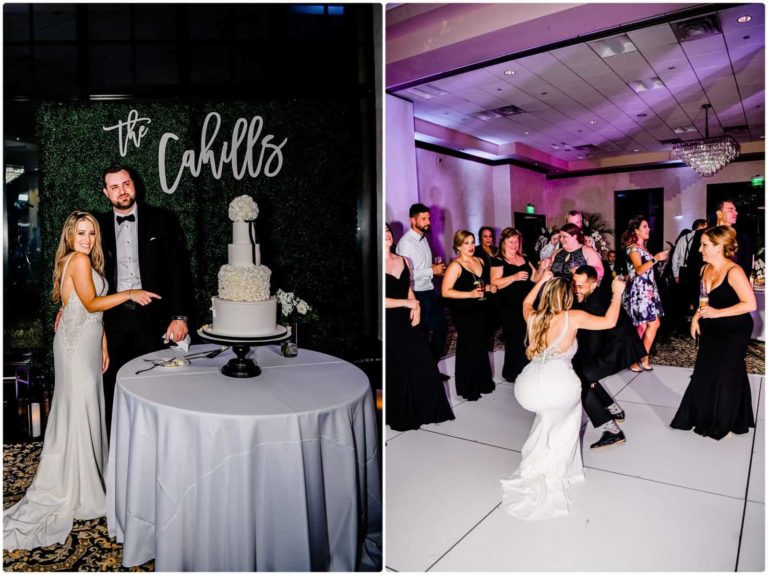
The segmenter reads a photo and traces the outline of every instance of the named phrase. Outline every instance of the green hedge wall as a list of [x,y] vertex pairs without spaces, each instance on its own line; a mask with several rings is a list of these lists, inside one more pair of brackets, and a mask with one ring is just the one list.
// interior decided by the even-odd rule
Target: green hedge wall
[[[106,166],[119,161],[134,167],[145,182],[147,203],[172,209],[178,214],[187,239],[194,281],[197,326],[210,322],[210,299],[217,291],[217,272],[227,259],[227,245],[231,240],[231,225],[227,213],[228,203],[235,197],[247,193],[260,205],[257,223],[263,263],[272,269],[272,290],[294,291],[315,307],[321,320],[302,328],[300,345],[347,358],[354,353],[362,325],[361,264],[357,255],[357,209],[360,172],[355,109],[356,101],[319,101],[293,100],[256,102],[42,104],[37,113],[37,129],[41,173],[40,196],[40,226],[44,264],[44,291],[50,295],[53,258],[64,220],[72,210],[104,211],[111,207],[102,192],[101,172]],[[212,147],[218,159],[222,144],[231,141],[232,129],[238,118],[263,117],[262,135],[274,134],[274,144],[288,138],[282,149],[283,165],[277,176],[235,179],[226,163],[220,179],[214,178],[207,164],[196,178],[186,170],[174,194],[163,193],[158,174],[158,146],[163,132],[175,133],[180,140],[170,143],[166,151],[167,177],[172,182],[186,149],[200,150],[201,127],[207,113],[216,111],[223,121]],[[117,131],[106,132],[101,128],[125,121],[133,108],[152,121],[138,148],[131,142],[124,158],[119,156]],[[52,373],[52,330],[46,330],[44,372]],[[42,309],[44,325],[51,325],[57,309],[48,296]]]

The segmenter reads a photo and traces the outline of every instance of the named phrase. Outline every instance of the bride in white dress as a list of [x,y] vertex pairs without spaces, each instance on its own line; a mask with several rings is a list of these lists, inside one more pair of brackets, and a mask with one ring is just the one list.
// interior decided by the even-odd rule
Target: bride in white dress
[[159,295],[136,288],[107,296],[107,281],[102,277],[104,263],[98,223],[90,213],[77,211],[70,214],[64,225],[55,258],[53,300],[63,304],[63,310],[54,341],[55,389],[37,473],[23,499],[4,512],[3,544],[6,550],[31,549],[64,542],[72,529],[73,519],[91,519],[105,515],[104,475],[107,459],[107,451],[102,374],[107,368],[109,361],[102,323],[102,312],[130,300],[144,306]]
[[[571,287],[564,278],[553,278],[552,272],[547,271],[523,301],[523,314],[526,320],[528,345],[526,355],[531,361],[516,380],[515,395],[521,406],[536,414],[531,431],[521,451],[522,459],[518,468],[508,479],[502,479],[502,506],[509,514],[522,519],[536,520],[561,516],[568,513],[567,486],[584,479],[579,441],[579,433],[582,419],[581,384],[571,365],[571,361],[577,349],[576,334],[579,329],[597,330],[608,329],[616,325],[625,284],[618,276],[612,283],[612,300],[605,317],[595,316],[579,310],[571,310],[573,299]],[[542,292],[538,307],[534,311],[533,304],[540,290]]]

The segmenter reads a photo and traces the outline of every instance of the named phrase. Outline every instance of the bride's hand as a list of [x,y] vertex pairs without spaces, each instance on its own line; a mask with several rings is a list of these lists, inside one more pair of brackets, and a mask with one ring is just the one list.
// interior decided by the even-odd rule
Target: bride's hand
[[153,298],[160,299],[162,297],[155,293],[144,290],[138,289],[132,289],[128,290],[129,294],[129,299],[143,306],[147,305],[151,302]]
[[108,369],[110,361],[109,355],[106,343],[105,341],[102,346],[102,373],[105,373]]

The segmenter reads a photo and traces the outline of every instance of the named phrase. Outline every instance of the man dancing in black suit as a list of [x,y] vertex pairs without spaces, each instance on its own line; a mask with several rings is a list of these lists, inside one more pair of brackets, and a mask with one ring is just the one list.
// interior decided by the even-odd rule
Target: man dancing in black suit
[[[626,438],[617,423],[625,420],[625,413],[598,381],[603,378],[616,373],[637,362],[647,354],[640,338],[625,311],[621,309],[616,326],[612,329],[599,331],[579,330],[577,336],[578,350],[573,360],[574,369],[582,382],[582,404],[591,422],[596,429],[602,430],[601,438],[589,447],[595,449],[626,443]],[[582,310],[594,315],[604,315],[610,304],[606,298],[604,290],[598,289],[597,272],[592,266],[582,265],[573,272],[572,285],[575,299],[574,308]]]
[[182,341],[189,333],[188,320],[192,307],[191,275],[185,239],[177,217],[166,209],[150,206],[137,200],[134,172],[128,167],[116,164],[103,171],[104,186],[103,192],[112,205],[112,209],[97,215],[100,226],[105,263],[104,272],[109,284],[109,294],[132,288],[153,291],[162,297],[152,306],[141,307],[131,302],[127,302],[104,313],[104,323],[110,359],[109,369],[104,375],[105,403],[105,416],[108,434],[110,429],[116,374],[123,365],[135,357],[158,350],[170,341]]

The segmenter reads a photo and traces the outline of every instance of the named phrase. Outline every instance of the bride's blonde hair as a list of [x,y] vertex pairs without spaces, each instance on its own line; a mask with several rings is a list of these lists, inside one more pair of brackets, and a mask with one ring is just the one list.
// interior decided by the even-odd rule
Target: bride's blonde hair
[[571,308],[573,304],[573,296],[569,282],[565,278],[555,277],[547,282],[542,289],[537,309],[531,312],[528,319],[526,357],[530,359],[544,351],[547,346],[547,336],[552,318],[556,315]]
[[74,244],[76,236],[77,226],[81,221],[89,221],[93,226],[96,233],[93,247],[89,255],[92,267],[102,276],[104,272],[104,258],[101,243],[100,227],[94,216],[90,212],[74,211],[68,217],[64,224],[55,256],[54,265],[52,298],[55,304],[61,301],[61,282],[64,266],[68,256],[75,251]]

